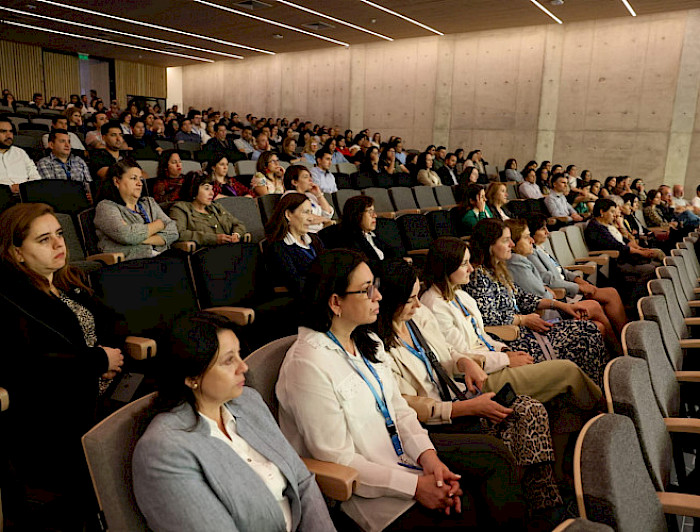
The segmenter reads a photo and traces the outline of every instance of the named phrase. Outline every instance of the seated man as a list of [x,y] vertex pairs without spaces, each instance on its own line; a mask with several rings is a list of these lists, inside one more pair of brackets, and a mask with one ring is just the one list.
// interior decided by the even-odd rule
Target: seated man
[[215,127],[215,136],[210,139],[205,145],[205,149],[209,151],[225,153],[232,150],[237,151],[237,150],[233,142],[227,139],[228,129],[224,124],[220,123]]
[[673,185],[673,202],[677,211],[681,208],[692,212],[697,215],[700,215],[700,201],[696,202],[694,197],[691,203],[684,198],[684,186],[679,184]]
[[446,156],[447,152],[447,148],[444,146],[437,146],[433,162],[433,171],[438,172],[445,164]]
[[[130,149],[144,152],[144,151],[157,153],[158,155],[164,150],[157,145],[155,140],[152,135],[146,135],[146,126],[145,121],[141,118],[134,118],[131,123],[132,131],[132,135],[124,135],[124,140]],[[135,158],[139,157],[135,155],[131,156]]]
[[90,155],[90,173],[96,179],[105,179],[109,167],[115,163],[123,159],[124,155],[120,152],[124,147],[124,142],[121,127],[118,121],[114,120],[108,122],[101,127],[101,133],[105,148],[92,151]]
[[71,143],[68,131],[55,129],[49,134],[49,146],[52,152],[47,156],[38,161],[37,168],[42,179],[61,179],[73,181],[78,181],[84,183],[86,193],[90,199],[90,193],[89,184],[92,180],[88,167],[84,160],[71,154]]
[[19,193],[19,184],[28,181],[41,179],[41,178],[34,163],[24,150],[13,145],[14,137],[14,127],[10,119],[4,116],[0,116],[0,185],[10,186],[13,193]]
[[246,125],[241,131],[241,138],[234,140],[234,143],[237,149],[244,154],[249,157],[255,150],[252,144],[253,136],[252,131],[252,127]]
[[545,203],[549,211],[551,216],[556,218],[561,222],[569,223],[573,221],[578,222],[584,220],[567,201],[568,186],[567,177],[563,174],[559,174],[552,179],[552,190],[549,195],[545,198]]
[[45,102],[42,93],[34,93],[32,99],[32,101],[26,106],[31,107],[32,107],[38,110],[45,108]]
[[[52,121],[51,130],[55,129],[67,131],[68,129],[68,120],[64,115],[52,117]],[[74,132],[68,132],[70,138],[71,148],[74,149],[85,151],[83,144]],[[42,136],[42,144],[45,149],[49,149],[49,133]]]
[[202,125],[202,112],[195,110],[193,110],[188,113],[188,117],[192,122],[192,133],[198,135],[200,144],[205,144],[209,141],[211,137],[207,134],[205,125]]
[[178,144],[185,142],[190,142],[202,145],[201,144],[201,137],[196,133],[192,132],[192,124],[191,120],[186,118],[181,123],[180,129],[175,136],[175,143]]
[[93,118],[95,129],[90,131],[86,134],[86,139],[85,143],[89,149],[97,149],[105,147],[102,139],[101,128],[108,121],[106,111],[98,111],[93,116]]
[[[457,156],[453,153],[447,153],[444,160],[444,164],[436,171],[441,180],[443,185],[450,186],[459,184],[456,170]],[[433,164],[433,170],[435,167]]]
[[316,152],[315,156],[316,160],[316,166],[312,168],[310,172],[314,181],[319,187],[323,193],[330,193],[337,192],[338,188],[334,175],[329,171],[332,163],[332,155],[327,149],[323,148]]
[[271,148],[269,141],[269,136],[264,130],[268,128],[263,128],[257,135],[255,139],[255,149],[251,156],[251,160],[257,160],[263,152],[268,151],[276,151]]
[[671,188],[667,185],[661,185],[658,190],[661,194],[661,205],[658,206],[662,211],[664,218],[669,218],[680,222],[686,230],[697,228],[700,224],[700,218],[693,212],[693,208],[685,204],[679,205],[675,200],[674,196],[671,191]]

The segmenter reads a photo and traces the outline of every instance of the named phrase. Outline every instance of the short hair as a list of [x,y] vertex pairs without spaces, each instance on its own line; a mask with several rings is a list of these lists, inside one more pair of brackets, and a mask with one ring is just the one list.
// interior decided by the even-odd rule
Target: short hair
[[597,218],[604,212],[608,211],[613,207],[617,206],[616,202],[608,198],[599,198],[595,203],[593,209],[592,216]]
[[198,115],[202,116],[202,112],[198,110],[193,109],[188,112],[186,119],[191,120],[196,116]]
[[437,146],[436,151],[444,150],[448,149],[444,146],[440,145],[441,146]]
[[251,132],[251,134],[253,130],[251,126],[247,125],[242,128],[242,131],[246,131],[247,130]]
[[332,156],[331,152],[327,149],[326,148],[322,148],[318,150],[317,150],[315,154],[315,158],[317,161],[322,159],[326,155],[330,155]]
[[569,173],[572,169],[576,167],[576,165],[572,164],[571,164],[566,167],[566,173]]
[[622,196],[623,203],[630,202],[631,205],[633,205],[635,200],[639,199],[636,195],[630,192],[631,193],[627,193]]
[[[141,169],[140,165],[132,159],[127,158],[112,164],[108,169],[107,174],[105,179],[101,181],[100,188],[98,196],[98,200],[110,200],[120,205],[124,205],[124,201],[113,181],[115,177],[119,179],[128,171],[133,168]],[[145,186],[142,190],[142,198],[145,188]]]
[[365,133],[361,132],[354,136],[352,143],[355,144],[357,144],[364,139],[369,139],[369,138]]
[[54,115],[51,119],[51,121],[52,125],[56,125],[60,120],[68,120],[66,116],[63,114],[59,115]]
[[464,206],[469,209],[472,208],[472,202],[475,202],[480,193],[485,188],[481,185],[476,183],[468,183],[464,189],[462,199]]
[[528,227],[530,231],[531,235],[543,228],[546,228],[547,224],[547,218],[545,215],[538,213],[528,213],[525,217]]
[[283,241],[289,230],[289,224],[285,214],[288,211],[296,211],[305,201],[310,201],[308,197],[304,194],[294,192],[284,195],[278,202],[270,218],[265,226],[265,232],[268,242],[272,242]]
[[565,175],[562,173],[558,173],[554,175],[553,175],[551,179],[551,184],[554,185],[558,180],[563,179],[567,179]]
[[375,201],[371,196],[363,195],[358,195],[347,199],[343,208],[341,228],[348,233],[356,233],[361,232],[361,221],[365,211],[374,205]]
[[700,186],[699,184],[696,188],[696,194],[699,193],[700,193]]
[[101,135],[106,135],[108,134],[110,129],[118,129],[121,134],[121,128],[120,123],[114,120],[109,120],[109,121],[102,125],[100,129]]
[[440,237],[433,241],[429,249],[424,268],[423,277],[427,288],[434,286],[439,290],[443,298],[449,301],[454,300],[455,296],[454,288],[449,280],[450,275],[460,267],[467,249],[467,244],[461,239],[454,237]]
[[455,153],[451,152],[448,152],[445,157],[446,162],[448,160],[449,160],[450,157],[457,157]]
[[49,134],[48,138],[48,142],[50,143],[55,141],[56,137],[56,135],[60,134],[69,135],[68,131],[64,129],[52,129]]
[[179,194],[179,200],[192,202],[197,196],[199,192],[199,187],[206,184],[212,184],[214,179],[210,176],[200,171],[189,171],[184,177],[182,185]]
[[10,118],[9,115],[5,114],[0,114],[0,122],[4,122],[10,124],[10,128],[13,134],[16,135],[17,133],[16,127]]
[[33,93],[32,100],[36,99],[38,97],[43,97],[43,94],[39,92],[35,92],[37,93]]
[[285,190],[295,190],[295,185],[294,187],[293,181],[298,180],[302,172],[306,172],[310,174],[309,169],[303,165],[296,164],[292,165],[286,169],[283,179],[283,185]]

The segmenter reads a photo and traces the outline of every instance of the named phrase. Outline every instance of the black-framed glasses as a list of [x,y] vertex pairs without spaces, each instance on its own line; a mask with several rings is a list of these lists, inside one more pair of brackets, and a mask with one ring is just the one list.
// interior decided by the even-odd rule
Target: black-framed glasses
[[372,300],[374,296],[376,291],[378,291],[380,284],[380,279],[375,277],[373,284],[369,286],[365,289],[356,291],[349,291],[345,292],[345,295],[360,294],[366,294],[368,299]]

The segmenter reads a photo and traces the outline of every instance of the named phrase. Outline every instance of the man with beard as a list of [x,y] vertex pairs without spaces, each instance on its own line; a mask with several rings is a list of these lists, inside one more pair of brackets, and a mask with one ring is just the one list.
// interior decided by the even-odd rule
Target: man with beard
[[0,185],[10,186],[13,193],[19,193],[19,184],[28,181],[41,179],[35,164],[24,150],[13,145],[14,139],[14,128],[9,118],[0,116]]

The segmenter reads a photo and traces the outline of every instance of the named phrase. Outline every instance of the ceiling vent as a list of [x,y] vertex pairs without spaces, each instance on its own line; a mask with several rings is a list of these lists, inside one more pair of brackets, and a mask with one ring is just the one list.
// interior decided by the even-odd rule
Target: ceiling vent
[[271,7],[271,4],[264,3],[258,0],[243,0],[245,1],[235,3],[234,6],[242,8],[251,11],[256,11]]
[[303,27],[315,31],[322,31],[335,28],[335,26],[321,21],[317,21],[317,22],[302,24]]

